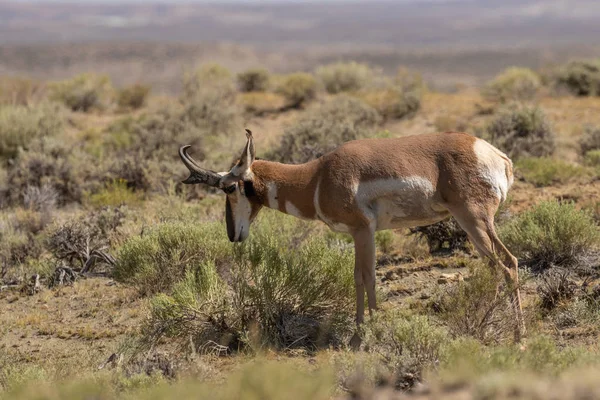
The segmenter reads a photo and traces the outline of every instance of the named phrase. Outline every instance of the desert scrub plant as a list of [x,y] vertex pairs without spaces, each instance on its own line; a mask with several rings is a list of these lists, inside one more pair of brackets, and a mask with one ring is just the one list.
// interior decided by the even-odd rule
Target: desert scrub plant
[[276,113],[285,109],[287,101],[285,97],[279,94],[270,92],[249,92],[245,93],[240,93],[237,98],[238,101],[242,106],[245,111],[258,116],[268,113]]
[[[320,238],[301,239],[296,246],[290,246],[294,241],[290,235],[271,229],[272,225],[266,219],[246,247],[237,250],[234,271],[233,288],[238,304],[250,304],[250,308],[243,309],[244,321],[257,321],[260,331],[260,342],[280,348],[306,347],[311,348],[332,344],[339,347],[349,336],[352,325],[352,311],[354,288],[353,267],[353,255],[351,251],[332,247]],[[287,221],[288,225],[298,225],[295,221]]]
[[226,68],[218,64],[205,64],[192,71],[188,71],[184,74],[183,81],[183,99],[188,99],[192,98],[198,93],[208,87],[217,88],[222,88],[228,91],[235,91],[235,86],[231,72]]
[[327,92],[334,94],[342,92],[348,92],[357,91],[369,85],[373,80],[375,76],[375,71],[368,65],[355,62],[339,62],[318,67],[315,72],[318,77],[323,84]]
[[600,149],[598,150],[591,150],[586,153],[584,159],[584,161],[587,166],[596,167],[600,167]]
[[556,147],[556,135],[545,114],[540,108],[512,104],[499,111],[498,115],[494,118],[488,126],[487,131],[491,143],[507,154],[510,157],[514,159],[527,156],[540,157],[552,155]]
[[253,69],[250,69],[240,73],[236,77],[239,90],[242,92],[263,92],[268,90],[270,81],[270,76],[269,71],[263,68],[257,68]]
[[466,233],[458,224],[454,218],[450,218],[431,225],[410,228],[410,234],[426,240],[431,254],[437,254],[445,252],[464,251],[469,251],[468,238]]
[[550,311],[562,304],[570,302],[575,297],[577,289],[577,285],[572,278],[571,273],[568,269],[560,268],[551,268],[543,273],[540,278],[537,288],[537,292],[539,297],[539,305],[543,311]]
[[241,110],[236,100],[236,93],[232,87],[214,87],[208,86],[199,90],[192,96],[185,98],[183,102],[185,108],[184,115],[187,120],[203,132],[206,136],[216,136],[230,133],[235,126],[239,123],[239,119],[241,115]]
[[338,96],[323,105],[313,107],[302,114],[296,122],[285,129],[280,146],[269,153],[268,158],[283,162],[302,163],[322,155],[347,141],[367,137],[373,133],[376,126],[381,120],[376,110],[356,98],[345,96]]
[[139,193],[134,191],[128,187],[127,182],[122,179],[120,180],[115,180],[106,184],[104,188],[96,193],[89,195],[88,200],[89,204],[95,207],[115,206],[126,205],[132,206],[139,205],[143,199]]
[[482,95],[489,100],[505,103],[511,101],[524,101],[531,100],[536,97],[537,92],[541,86],[541,81],[539,76],[533,71],[527,68],[511,67],[506,70],[497,76],[482,89]]
[[130,109],[135,110],[141,108],[145,105],[147,98],[151,90],[150,86],[139,84],[135,84],[118,90],[117,95],[117,102],[118,106],[122,109]]
[[540,271],[555,266],[568,268],[579,266],[587,254],[597,248],[600,243],[600,232],[590,212],[585,210],[578,210],[572,202],[544,201],[509,220],[500,227],[499,233],[502,240],[515,256],[524,261],[534,270]]
[[528,157],[519,159],[514,166],[518,176],[522,177],[525,181],[533,184],[538,187],[549,186],[555,184],[564,184],[574,179],[588,175],[588,170],[584,167],[548,157]]
[[169,292],[176,283],[184,277],[187,271],[194,271],[209,262],[215,263],[219,266],[227,262],[227,253],[230,249],[226,239],[222,233],[224,229],[221,224],[213,223],[198,225],[177,222],[169,222],[157,226],[142,236],[134,236],[124,243],[119,251],[116,264],[113,273],[115,279],[132,285],[142,294],[151,294],[162,291]]
[[24,106],[4,106],[0,107],[0,157],[6,160],[13,159],[17,156],[19,149],[28,149],[36,138],[50,136],[56,136],[62,131],[63,125],[63,117],[60,108],[56,104],[46,103],[34,107]]
[[451,342],[451,338],[443,327],[437,326],[426,316],[410,315],[412,316],[402,315],[399,311],[390,310],[377,312],[363,327],[364,333],[363,345],[378,357],[380,365],[378,373],[392,378],[396,389],[407,390],[422,379],[423,373],[435,368],[444,360],[447,345]]
[[580,151],[580,155],[584,156],[589,152],[595,150],[600,150],[600,128],[592,126],[586,126],[584,130],[583,134],[579,141]]
[[308,73],[299,72],[283,76],[278,78],[276,83],[275,92],[285,97],[287,103],[287,107],[294,108],[299,108],[315,98],[318,90],[318,83],[314,76]]
[[109,77],[104,75],[86,74],[80,74],[70,79],[59,82],[49,83],[50,99],[61,102],[69,108],[74,111],[88,112],[95,109],[100,110],[106,109],[113,102],[114,91]]
[[[16,205],[29,203],[34,190],[48,191],[46,199],[55,201],[57,205],[62,206],[72,202],[80,202],[82,194],[82,177],[75,169],[66,147],[48,140],[42,140],[32,144],[32,149],[28,151],[21,151],[8,170],[6,187],[4,190],[8,204]],[[51,190],[56,194],[50,194]]]
[[355,95],[371,106],[383,117],[387,119],[400,119],[413,114],[421,107],[421,90],[405,90],[398,86],[390,86],[390,87],[379,89],[370,89],[359,92]]
[[563,88],[572,94],[578,96],[596,96],[600,95],[600,59],[593,59],[589,60],[574,60],[559,68],[555,72],[552,78],[559,90]]
[[[351,251],[331,247],[325,240],[309,235],[312,230],[309,224],[287,218],[274,225],[273,220],[278,216],[273,213],[254,222],[252,235],[243,245],[232,247],[223,239],[224,234],[207,233],[213,245],[198,245],[205,242],[193,241],[195,252],[188,251],[186,261],[196,257],[186,269],[170,261],[159,271],[154,271],[161,266],[152,265],[145,260],[149,252],[153,254],[166,251],[154,249],[120,261],[133,266],[126,269],[126,280],[143,287],[149,286],[148,274],[161,273],[160,280],[169,279],[172,289],[171,294],[157,296],[157,312],[145,331],[153,333],[149,342],[158,340],[162,334],[167,334],[185,346],[193,335],[195,348],[216,350],[207,341],[218,343],[217,349],[231,351],[248,348],[254,351],[263,345],[281,348],[305,347],[312,348],[327,344],[340,345],[347,337],[353,325],[351,316],[354,289]],[[228,294],[211,297],[208,305],[204,292],[198,292],[195,272],[199,270],[204,277],[210,275],[215,289]],[[180,254],[182,245],[168,247],[172,253]],[[131,252],[132,240],[123,246],[123,252]],[[164,277],[166,268],[177,268],[169,277]],[[151,290],[157,290],[157,284],[152,282]],[[121,268],[117,268],[118,277],[122,276]],[[223,229],[220,224],[211,224],[216,228]],[[219,264],[228,266],[226,272]],[[218,271],[223,278],[215,278]],[[206,254],[197,256],[203,249]],[[130,272],[133,268],[137,270],[134,275]],[[197,311],[200,304],[203,311]],[[169,332],[166,327],[174,327]],[[184,269],[188,275],[182,275]]]
[[454,284],[442,292],[438,299],[434,304],[434,308],[440,318],[455,337],[470,336],[487,344],[509,340],[517,326],[514,312],[510,306],[506,295],[501,295],[498,291],[499,285],[503,279],[498,271],[494,270],[489,266],[479,262],[472,262],[469,266],[469,278]]

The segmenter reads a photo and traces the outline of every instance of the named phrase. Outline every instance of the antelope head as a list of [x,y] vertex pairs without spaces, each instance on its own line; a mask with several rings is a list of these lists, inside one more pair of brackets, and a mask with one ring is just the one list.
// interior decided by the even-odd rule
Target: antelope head
[[240,158],[230,171],[218,173],[201,167],[188,153],[189,145],[183,146],[179,149],[179,154],[184,164],[190,170],[190,176],[182,183],[189,184],[205,184],[223,190],[226,195],[226,207],[225,212],[228,238],[232,242],[241,242],[249,236],[249,227],[262,207],[262,204],[258,201],[254,187],[254,176],[250,167],[255,159],[255,152],[251,130],[246,129],[247,142]]

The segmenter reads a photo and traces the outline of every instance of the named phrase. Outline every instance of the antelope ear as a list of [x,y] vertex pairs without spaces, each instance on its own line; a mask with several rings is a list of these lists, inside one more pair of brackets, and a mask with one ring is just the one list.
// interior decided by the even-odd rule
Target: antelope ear
[[246,129],[247,143],[245,147],[238,163],[234,168],[239,175],[241,175],[249,169],[255,159],[255,150],[252,133],[249,129]]

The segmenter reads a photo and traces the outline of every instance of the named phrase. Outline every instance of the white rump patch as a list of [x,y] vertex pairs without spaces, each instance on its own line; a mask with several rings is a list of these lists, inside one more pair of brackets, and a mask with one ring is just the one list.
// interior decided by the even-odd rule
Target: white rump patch
[[474,144],[474,151],[478,160],[480,176],[489,183],[501,202],[505,201],[507,196],[508,190],[512,182],[506,172],[508,157],[503,153],[482,139],[477,139]]

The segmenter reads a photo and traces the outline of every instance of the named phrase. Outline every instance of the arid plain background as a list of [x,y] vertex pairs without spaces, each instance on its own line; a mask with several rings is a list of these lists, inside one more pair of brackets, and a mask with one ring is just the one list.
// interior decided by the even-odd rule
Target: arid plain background
[[[443,0],[287,2],[84,2],[60,3],[43,0],[0,2],[0,399],[218,398],[223,399],[433,398],[456,399],[584,399],[600,397],[600,229],[600,3],[592,0]],[[362,327],[363,347],[355,353],[346,346],[354,331],[354,249],[348,236],[331,232],[321,223],[298,220],[271,210],[262,210],[246,243],[235,246],[226,240],[223,193],[180,183],[188,175],[176,152],[181,145],[192,144],[191,153],[207,169],[227,170],[245,143],[244,128],[252,129],[260,158],[296,163],[314,158],[347,140],[374,137],[385,138],[448,131],[464,131],[490,141],[513,158],[516,181],[495,219],[501,238],[520,260],[520,279],[528,334],[522,343],[513,343],[514,320],[503,279],[487,267],[454,220],[415,230],[402,229],[377,233],[377,287],[381,310]]]

